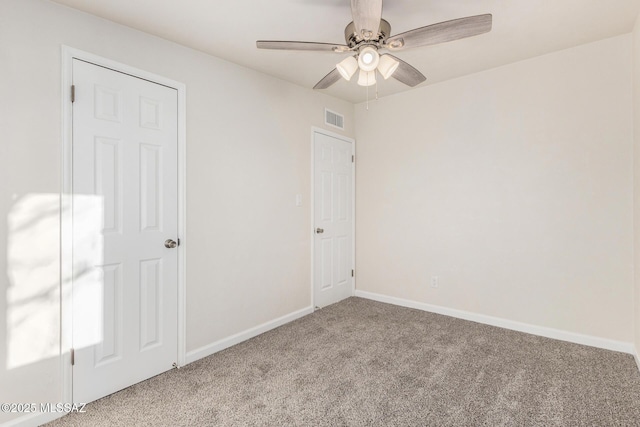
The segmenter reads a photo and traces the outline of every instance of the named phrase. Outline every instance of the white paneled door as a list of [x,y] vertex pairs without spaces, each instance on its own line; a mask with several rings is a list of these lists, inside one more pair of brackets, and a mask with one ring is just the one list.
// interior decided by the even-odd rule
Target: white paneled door
[[353,143],[316,131],[314,135],[314,304],[318,307],[323,307],[351,296],[353,292],[353,181]]
[[177,242],[177,90],[102,67],[73,59],[73,84],[75,88],[75,100],[73,104],[73,195],[72,199],[73,237],[73,343],[75,363],[73,367],[73,398],[76,403],[92,401],[172,368],[177,359],[177,294],[178,290],[177,249],[172,242]]

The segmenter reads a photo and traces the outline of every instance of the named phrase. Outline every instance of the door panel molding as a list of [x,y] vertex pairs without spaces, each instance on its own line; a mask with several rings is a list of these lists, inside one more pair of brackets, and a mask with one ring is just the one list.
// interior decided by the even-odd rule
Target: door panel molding
[[[311,306],[315,309],[317,301],[315,299],[315,280],[316,268],[322,268],[315,265],[315,241],[316,235],[315,230],[316,226],[315,209],[315,186],[316,182],[315,173],[315,163],[316,159],[315,152],[315,138],[316,134],[322,134],[351,144],[351,155],[355,157],[356,144],[356,140],[352,138],[333,132],[312,125],[311,130],[310,146],[311,150],[311,186],[310,197],[311,227],[310,231],[311,247],[310,255],[311,259],[311,265],[310,278]],[[355,161],[351,169],[351,199],[346,203],[351,203],[352,221],[351,240],[352,238],[351,253],[351,264],[355,270],[355,253],[356,249],[355,244],[355,221],[356,215],[355,196]],[[355,295],[356,283],[356,276],[346,278],[351,280],[351,295]]]
[[[72,153],[72,98],[73,64],[74,59],[86,62],[171,88],[177,90],[178,116],[177,131],[178,225],[178,235],[180,246],[177,255],[178,277],[178,314],[177,325],[178,347],[177,362],[180,367],[186,363],[186,253],[188,246],[186,235],[186,87],[183,83],[77,49],[62,45],[62,85],[61,90],[62,114],[62,143],[61,224],[60,282],[61,286],[61,355],[63,386],[62,394],[64,402],[72,402],[72,381],[71,352],[73,331],[72,326],[72,283],[73,275],[72,252],[73,247],[72,232],[72,218],[71,205],[73,162]],[[149,102],[149,112],[145,111],[145,127],[160,127],[152,110],[153,104]]]

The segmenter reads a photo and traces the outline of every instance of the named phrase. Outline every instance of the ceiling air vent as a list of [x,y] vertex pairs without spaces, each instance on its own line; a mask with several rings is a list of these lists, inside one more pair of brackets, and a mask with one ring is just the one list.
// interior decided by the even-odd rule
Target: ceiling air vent
[[335,112],[325,108],[325,124],[334,127],[344,130],[344,116]]

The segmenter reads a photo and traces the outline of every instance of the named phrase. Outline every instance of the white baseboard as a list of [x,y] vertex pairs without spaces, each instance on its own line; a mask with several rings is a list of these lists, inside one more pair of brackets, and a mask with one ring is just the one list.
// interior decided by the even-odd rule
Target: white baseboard
[[462,319],[545,337],[594,347],[631,354],[636,356],[636,362],[640,364],[633,343],[613,340],[587,335],[551,328],[533,325],[466,311],[409,300],[364,291],[356,290],[355,296],[377,301],[449,316]]
[[7,421],[3,423],[0,423],[0,427],[37,427],[52,421],[59,418],[63,417],[67,413],[62,412],[60,413],[33,413],[29,414]]
[[633,355],[635,359],[636,364],[639,370],[640,370],[640,357],[637,348],[634,348],[634,352]]
[[311,306],[291,313],[281,317],[220,340],[192,351],[186,353],[186,365],[200,359],[208,356],[232,346],[290,322],[309,314],[313,312],[313,307]]

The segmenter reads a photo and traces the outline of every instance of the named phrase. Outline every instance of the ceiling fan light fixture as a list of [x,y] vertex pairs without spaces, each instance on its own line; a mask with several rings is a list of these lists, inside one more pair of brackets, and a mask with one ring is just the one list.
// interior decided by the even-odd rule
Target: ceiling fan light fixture
[[389,55],[384,55],[380,57],[379,64],[377,68],[378,70],[385,80],[392,76],[395,71],[399,67],[400,63]]
[[358,69],[358,63],[356,59],[352,56],[346,58],[342,61],[336,65],[336,68],[340,74],[345,80],[349,81]]
[[375,71],[365,71],[361,69],[359,72],[358,85],[363,86],[371,86],[375,84],[376,80]]
[[377,67],[380,59],[380,56],[375,48],[368,46],[360,50],[358,58],[358,64],[361,70],[368,72],[374,71]]
[[[349,52],[352,57],[341,61],[312,88],[317,89],[326,89],[339,81],[341,76],[350,81],[357,70],[360,69],[358,83],[364,87],[376,84],[376,73],[380,72],[384,79],[391,77],[410,87],[414,87],[425,81],[426,77],[418,70],[402,60],[389,54],[382,56],[378,53],[379,48],[394,51],[422,47],[466,38],[486,33],[492,30],[493,20],[492,14],[488,13],[449,20],[420,27],[392,36],[390,23],[382,18],[383,0],[350,0],[352,21],[344,28],[345,44],[299,41],[257,40],[256,47],[260,49],[276,49],[286,51],[314,51],[340,53]],[[358,67],[354,70],[354,59]],[[384,59],[387,55],[391,58]]]

